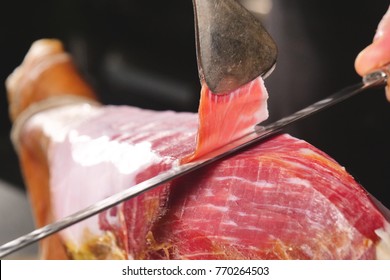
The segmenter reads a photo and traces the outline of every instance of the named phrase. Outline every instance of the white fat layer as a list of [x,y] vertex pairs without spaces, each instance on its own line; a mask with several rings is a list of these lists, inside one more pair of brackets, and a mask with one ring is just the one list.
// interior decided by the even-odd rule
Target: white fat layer
[[221,224],[225,226],[230,226],[237,227],[238,225],[235,221],[231,220],[224,220]]
[[254,214],[249,214],[245,212],[240,212],[242,211],[238,212],[237,211],[237,215],[241,217],[255,217],[258,215]]
[[274,188],[275,186],[276,185],[263,180],[252,181],[242,177],[236,176],[222,176],[214,179],[217,181],[225,181],[225,180],[229,182],[235,181],[236,182],[240,182],[244,185],[254,185],[255,187],[268,188]]
[[226,236],[222,236],[208,235],[207,238],[212,239],[222,240],[227,241],[233,244],[237,244],[241,242],[241,240],[239,238]]
[[132,145],[124,142],[110,141],[109,137],[103,136],[92,140],[89,136],[81,135],[76,130],[72,130],[69,134],[69,138],[72,143],[72,157],[75,163],[85,167],[94,166],[103,163],[111,163],[121,174],[131,174],[137,171],[141,167],[148,165],[152,162],[158,162],[159,157],[154,154],[152,150],[152,143],[147,141],[135,144]]
[[207,188],[205,191],[204,196],[207,197],[213,197],[214,195],[214,194],[211,188]]
[[229,211],[229,207],[222,206],[218,206],[211,204],[206,204],[208,205],[204,205],[209,208],[214,209],[216,210],[224,213]]
[[230,194],[228,197],[228,201],[234,201],[232,202],[236,201],[239,201],[240,199],[240,198],[234,195]]
[[317,155],[319,154],[314,151],[308,148],[302,148],[298,151],[304,155]]
[[390,225],[389,223],[385,223],[384,227],[375,231],[376,233],[380,238],[380,242],[377,244],[376,249],[376,255],[378,260],[390,260]]
[[[140,171],[145,169],[152,165],[161,163],[162,159],[152,148],[151,143],[147,141],[137,144],[133,144],[110,139],[106,136],[99,136],[93,137],[84,133],[78,129],[79,120],[74,123],[70,123],[65,129],[63,128],[51,146],[49,155],[51,164],[51,175],[50,180],[53,203],[53,210],[57,220],[68,216],[79,210],[83,209],[114,194],[133,186]],[[67,241],[77,246],[81,245],[86,231],[94,235],[100,235],[98,215],[96,215],[84,221],[64,230],[62,233]],[[49,135],[54,135],[57,127],[53,117],[53,126],[47,127]],[[114,225],[119,223],[119,216],[108,216],[109,222]]]
[[311,188],[312,186],[312,184],[307,180],[302,179],[297,177],[291,177],[293,178],[288,178],[286,181],[286,183],[298,186],[303,186],[307,188]]

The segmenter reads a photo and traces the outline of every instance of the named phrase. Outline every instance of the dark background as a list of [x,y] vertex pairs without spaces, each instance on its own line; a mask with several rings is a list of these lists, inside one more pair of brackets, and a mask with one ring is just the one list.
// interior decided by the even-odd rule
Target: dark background
[[[60,38],[74,57],[81,72],[94,87],[103,102],[113,104],[126,104],[159,110],[196,111],[200,89],[196,64],[192,5],[191,0],[152,1],[118,0],[85,0],[29,1],[13,0],[0,3],[1,18],[0,70],[1,87],[0,102],[0,156],[2,163],[0,170],[0,178],[24,189],[16,155],[9,140],[10,124],[3,80],[20,64],[33,41],[42,38]],[[364,1],[318,1],[300,0],[274,1],[272,11],[266,15],[255,14],[263,19],[267,28],[279,46],[279,57],[276,70],[265,82],[270,94],[270,120],[275,120],[323,98],[346,86],[359,82],[360,78],[354,71],[353,63],[358,52],[371,42],[379,21],[389,6],[388,0]],[[390,198],[386,194],[390,185],[390,133],[388,129],[390,122],[390,104],[386,101],[383,88],[368,91],[300,123],[286,130],[295,136],[306,140],[329,154],[348,170],[363,186],[390,208]]]

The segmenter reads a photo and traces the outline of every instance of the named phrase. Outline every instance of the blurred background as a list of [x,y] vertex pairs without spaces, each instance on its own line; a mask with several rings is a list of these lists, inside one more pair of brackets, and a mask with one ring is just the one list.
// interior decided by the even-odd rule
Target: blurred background
[[[16,208],[23,212],[13,218],[13,223],[22,224],[21,233],[27,232],[33,224],[22,222],[25,217],[29,217],[28,209],[21,205],[28,203],[16,155],[9,139],[10,125],[4,83],[5,79],[22,60],[33,41],[42,38],[58,38],[62,40],[84,76],[94,87],[103,103],[112,104],[123,104],[159,110],[197,111],[200,88],[196,63],[192,1],[188,0],[153,1],[117,0],[42,0],[30,1],[14,0],[1,2],[0,85],[0,155],[2,163],[0,170],[0,218],[5,219],[10,210]],[[269,104],[270,120],[275,120],[323,98],[346,86],[359,82],[360,78],[354,71],[354,60],[359,51],[371,42],[378,23],[388,8],[389,0],[363,1],[321,1],[299,0],[280,1],[274,0],[240,0],[244,5],[263,21],[279,47],[279,56],[276,71],[265,81],[270,95]],[[344,166],[365,188],[390,208],[390,197],[386,195],[390,186],[390,104],[386,101],[383,88],[368,91],[289,128],[288,132],[311,143],[327,153]],[[16,193],[19,201],[9,200],[7,195]]]

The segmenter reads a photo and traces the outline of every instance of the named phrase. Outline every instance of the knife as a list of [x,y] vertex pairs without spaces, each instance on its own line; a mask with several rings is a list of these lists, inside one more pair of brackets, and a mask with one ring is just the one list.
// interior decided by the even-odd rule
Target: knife
[[[99,213],[124,201],[137,196],[160,185],[179,177],[199,169],[216,161],[226,157],[277,134],[283,129],[289,125],[345,100],[367,89],[376,87],[385,86],[390,73],[390,65],[373,72],[365,76],[360,83],[350,86],[293,114],[263,127],[259,124],[255,125],[253,131],[209,153],[196,161],[173,167],[169,170],[133,186],[123,191],[113,195],[90,206],[60,220],[35,230],[31,232],[5,244],[0,247],[0,259],[37,241]],[[374,200],[371,201],[377,206],[378,201]],[[385,213],[389,217],[389,212]]]

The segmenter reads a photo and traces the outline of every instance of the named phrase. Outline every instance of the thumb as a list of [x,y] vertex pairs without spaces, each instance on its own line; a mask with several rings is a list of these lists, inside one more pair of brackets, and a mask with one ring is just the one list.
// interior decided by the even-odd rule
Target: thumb
[[[390,6],[386,13],[383,17],[378,26],[373,42],[363,50],[359,53],[355,61],[355,69],[359,75],[363,76],[385,65],[390,63]],[[386,90],[387,96],[390,102],[390,80]]]

